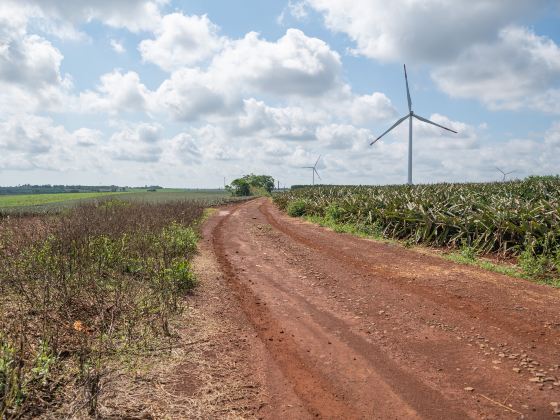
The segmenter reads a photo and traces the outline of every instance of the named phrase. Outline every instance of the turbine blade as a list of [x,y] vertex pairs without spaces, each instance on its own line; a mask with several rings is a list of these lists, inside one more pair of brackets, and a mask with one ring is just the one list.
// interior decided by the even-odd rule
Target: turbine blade
[[400,119],[395,123],[387,130],[377,138],[369,144],[372,145],[397,126],[401,123],[406,119],[410,117],[409,116],[408,114]]
[[499,168],[497,166],[496,169],[500,172],[505,175],[505,172]]
[[321,180],[321,178],[319,174],[315,168],[314,170],[318,178]]
[[436,126],[446,130],[457,134],[457,132],[453,130],[438,124],[427,119],[414,114],[414,117],[422,121]]
[[321,155],[320,154],[316,162],[315,163],[314,167],[316,167],[316,166],[320,159]]
[[411,99],[410,95],[408,82],[406,69],[406,65],[403,65],[404,67],[405,80],[406,84],[407,96],[409,112],[413,111],[412,110],[412,106]]

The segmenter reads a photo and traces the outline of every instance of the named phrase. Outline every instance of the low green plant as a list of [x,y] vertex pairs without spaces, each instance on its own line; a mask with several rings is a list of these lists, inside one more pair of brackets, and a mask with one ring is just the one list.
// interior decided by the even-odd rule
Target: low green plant
[[546,255],[534,255],[532,251],[528,249],[524,250],[519,257],[518,262],[519,265],[528,276],[540,278],[543,277],[546,273],[550,271],[551,262],[549,260]]
[[286,210],[288,214],[289,215],[293,217],[300,217],[305,215],[306,213],[306,209],[307,205],[305,201],[303,200],[296,200],[289,203]]
[[462,245],[460,249],[460,253],[463,258],[468,261],[474,261],[477,257],[477,252],[475,248],[471,246],[467,245]]
[[331,220],[334,222],[339,222],[341,218],[343,212],[341,208],[334,203],[329,204],[325,209],[325,216],[326,218]]

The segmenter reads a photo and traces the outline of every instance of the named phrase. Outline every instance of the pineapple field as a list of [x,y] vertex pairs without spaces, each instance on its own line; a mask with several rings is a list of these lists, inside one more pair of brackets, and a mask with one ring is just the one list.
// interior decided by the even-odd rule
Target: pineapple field
[[548,177],[531,177],[517,181],[493,183],[438,184],[409,186],[325,186],[298,188],[276,195],[274,199],[278,206],[293,216],[304,216],[326,219],[339,225],[352,225],[359,232],[384,238],[403,240],[407,243],[466,250],[481,255],[493,254],[501,257],[518,258],[532,274],[558,273],[560,269],[560,176]]

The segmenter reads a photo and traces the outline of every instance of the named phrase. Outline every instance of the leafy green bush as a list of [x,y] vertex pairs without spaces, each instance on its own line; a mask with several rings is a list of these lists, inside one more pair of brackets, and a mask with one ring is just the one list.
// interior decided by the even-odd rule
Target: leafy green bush
[[306,213],[306,209],[307,205],[305,201],[303,200],[295,200],[297,201],[290,202],[287,207],[287,212],[290,216],[295,217],[300,217],[305,215]]
[[274,178],[267,175],[258,175],[250,174],[234,180],[225,188],[234,196],[268,195],[274,190]]

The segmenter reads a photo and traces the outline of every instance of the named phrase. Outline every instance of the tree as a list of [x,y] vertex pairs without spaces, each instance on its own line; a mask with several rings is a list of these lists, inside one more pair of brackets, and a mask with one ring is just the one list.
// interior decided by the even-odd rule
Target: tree
[[250,174],[234,180],[225,188],[235,196],[268,195],[274,188],[274,178],[267,175],[258,175]]

